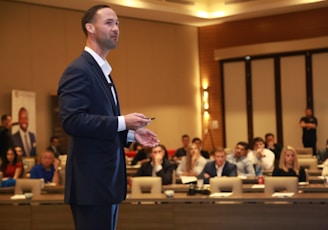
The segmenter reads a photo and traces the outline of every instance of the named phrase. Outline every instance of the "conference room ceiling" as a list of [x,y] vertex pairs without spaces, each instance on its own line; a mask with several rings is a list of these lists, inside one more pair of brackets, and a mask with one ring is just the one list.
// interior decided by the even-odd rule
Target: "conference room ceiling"
[[240,20],[259,17],[319,8],[328,6],[328,0],[100,0],[13,0],[14,1],[71,9],[84,10],[95,4],[108,4],[117,12],[119,16],[174,23],[196,26],[203,26],[216,24],[229,21]]

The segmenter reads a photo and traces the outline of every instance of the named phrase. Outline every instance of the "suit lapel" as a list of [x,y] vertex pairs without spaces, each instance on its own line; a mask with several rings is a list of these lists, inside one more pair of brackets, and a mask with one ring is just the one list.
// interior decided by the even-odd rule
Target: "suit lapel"
[[[117,104],[118,105],[116,105],[111,89],[111,87],[107,81],[100,67],[96,61],[94,59],[88,52],[84,51],[82,55],[85,57],[92,66],[93,71],[97,77],[100,82],[100,84],[104,90],[113,110],[115,115],[118,116],[120,115],[118,100],[117,94],[116,94]],[[116,93],[116,91],[114,84],[113,85]]]

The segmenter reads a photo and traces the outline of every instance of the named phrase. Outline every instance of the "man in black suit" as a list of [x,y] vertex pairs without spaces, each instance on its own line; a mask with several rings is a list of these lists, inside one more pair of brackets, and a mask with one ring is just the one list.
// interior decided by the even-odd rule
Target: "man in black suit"
[[233,176],[237,176],[237,168],[235,164],[229,163],[226,159],[226,154],[222,148],[216,148],[214,154],[214,161],[208,162],[205,166],[202,172],[199,176],[199,179],[204,179],[204,183],[208,184],[211,177]]
[[153,147],[159,143],[156,134],[143,127],[150,123],[151,119],[140,113],[133,113],[122,116],[120,112],[119,100],[115,86],[110,75],[112,69],[106,59],[109,51],[117,47],[119,35],[119,21],[115,12],[108,5],[96,5],[87,10],[82,19],[82,29],[86,36],[86,45],[83,53],[67,67],[59,83],[58,93],[60,114],[63,128],[69,134],[71,142],[68,149],[65,176],[65,193],[64,202],[70,204],[72,212],[76,230],[88,230],[92,229],[103,230],[116,229],[119,204],[126,198],[127,186],[127,180],[124,147],[128,147],[130,143],[136,141],[145,146]]
[[165,157],[165,153],[166,149],[163,145],[159,145],[157,146],[152,148],[150,154],[151,161],[145,162],[142,165],[134,176],[154,176],[161,177],[162,179],[162,183],[163,185],[172,184],[172,178],[173,172],[176,166],[176,165],[172,163]]

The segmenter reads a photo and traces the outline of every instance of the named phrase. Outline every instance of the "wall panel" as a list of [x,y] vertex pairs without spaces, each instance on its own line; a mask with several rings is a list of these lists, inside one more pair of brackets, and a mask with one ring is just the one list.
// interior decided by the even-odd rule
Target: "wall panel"
[[283,139],[285,145],[291,145],[296,148],[298,147],[302,147],[302,130],[299,125],[299,121],[301,117],[304,113],[306,106],[306,89],[305,66],[305,56],[301,55],[299,56],[285,57],[281,58],[281,83],[282,105],[282,115],[283,125],[284,141]]
[[252,89],[253,111],[253,119],[254,137],[258,136],[262,137],[268,132],[276,134],[276,127],[275,104],[275,92],[274,69],[274,63],[272,58],[268,59],[255,60],[251,62],[252,80]]
[[325,145],[328,138],[328,121],[327,117],[328,111],[328,103],[327,99],[328,91],[327,89],[328,85],[328,53],[322,53],[320,54],[314,54],[312,59],[313,67],[312,69],[313,73],[313,83],[314,105],[314,113],[318,120],[317,137],[317,149],[323,149],[327,147]]
[[224,86],[225,108],[225,125],[226,143],[226,147],[234,147],[238,141],[247,141],[247,110],[246,103],[245,70],[245,66],[244,62],[236,62],[232,63],[228,63],[224,64]]

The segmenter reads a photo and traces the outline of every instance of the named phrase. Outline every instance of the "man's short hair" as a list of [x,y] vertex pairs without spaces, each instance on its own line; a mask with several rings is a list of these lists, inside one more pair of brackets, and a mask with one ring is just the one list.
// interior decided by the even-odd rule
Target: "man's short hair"
[[3,122],[9,117],[7,116],[12,116],[9,114],[3,114],[1,117],[1,122]]
[[266,138],[270,136],[274,137],[274,134],[272,133],[266,133],[265,135],[265,139]]
[[91,22],[95,19],[95,15],[96,15],[98,10],[104,8],[110,8],[110,6],[103,4],[99,5],[96,5],[92,7],[87,10],[82,18],[81,22],[83,33],[84,31],[85,36],[87,36],[87,30],[85,26],[86,24]]
[[243,146],[245,150],[248,150],[249,148],[249,144],[247,142],[241,141],[236,144],[239,145]]

